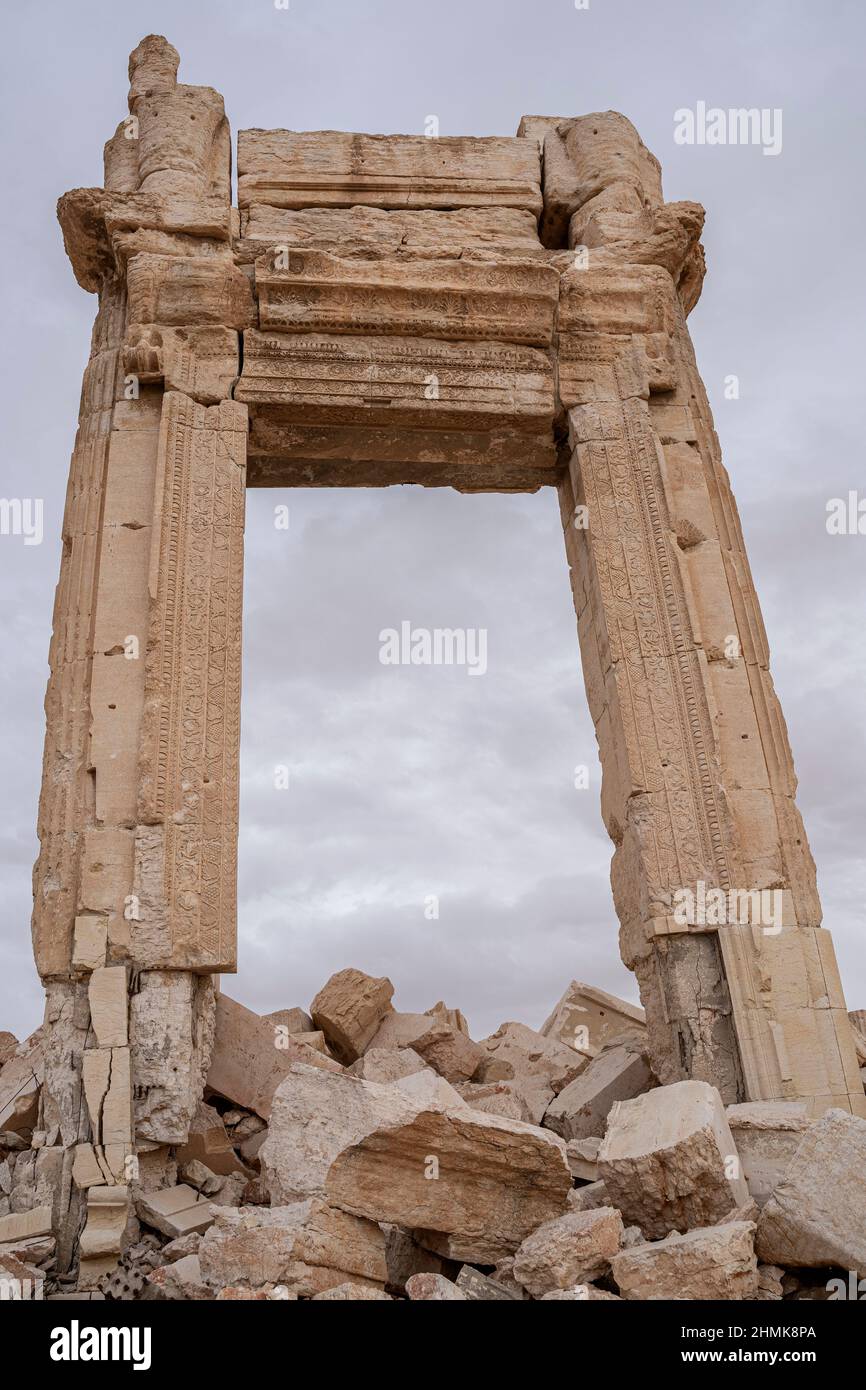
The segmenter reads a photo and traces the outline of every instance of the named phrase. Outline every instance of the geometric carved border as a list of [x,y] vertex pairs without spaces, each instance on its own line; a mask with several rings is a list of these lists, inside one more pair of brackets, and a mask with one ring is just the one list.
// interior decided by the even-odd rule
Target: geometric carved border
[[163,400],[149,584],[150,616],[146,661],[146,694],[141,748],[136,867],[139,922],[132,922],[134,959],[146,966],[211,971],[233,969],[236,962],[236,884],[241,668],[241,624],[247,409],[231,400],[206,408],[178,392],[168,391]]

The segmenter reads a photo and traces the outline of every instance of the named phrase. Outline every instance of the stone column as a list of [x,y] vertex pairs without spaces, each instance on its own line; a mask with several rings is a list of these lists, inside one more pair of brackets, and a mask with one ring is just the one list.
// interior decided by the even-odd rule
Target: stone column
[[558,324],[558,384],[569,427],[568,468],[559,490],[586,683],[603,764],[603,818],[615,846],[611,873],[624,960],[637,973],[659,1079],[666,1084],[689,1076],[713,1081],[725,1100],[805,1098],[817,1113],[833,1104],[864,1115],[864,1098],[830,934],[822,928],[814,865],[795,799],[796,782],[783,716],[772,684],[766,638],[736,509],[685,321],[702,288],[702,209],[694,203],[663,203],[659,166],[624,116],[608,113],[565,121],[529,120],[524,130],[543,139],[545,180],[542,232],[551,246],[568,244],[571,260],[562,276]]
[[238,331],[248,323],[251,289],[232,258],[229,135],[220,96],[209,89],[177,85],[178,54],[163,38],[144,39],[130,58],[130,113],[106,147],[105,189],[77,189],[60,200],[59,217],[77,280],[100,299],[69,482],[50,662],[45,763],[39,818],[40,854],[34,877],[34,951],[47,991],[42,1153],[56,1153],[55,1220],[62,1269],[80,1260],[80,1287],[90,1287],[116,1260],[135,1227],[131,1198],[138,1186],[160,1185],[171,1170],[171,1145],[184,1143],[206,1074],[213,1029],[213,973],[235,967],[235,886],[240,688],[240,630],[247,409],[229,398],[238,372]]

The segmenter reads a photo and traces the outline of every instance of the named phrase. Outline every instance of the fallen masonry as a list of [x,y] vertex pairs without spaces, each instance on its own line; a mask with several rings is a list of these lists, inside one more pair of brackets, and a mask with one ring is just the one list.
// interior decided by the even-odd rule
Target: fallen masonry
[[[822,911],[755,586],[686,321],[704,282],[703,208],[664,199],[660,166],[624,115],[524,116],[515,136],[437,138],[253,129],[239,132],[236,154],[220,93],[178,81],[179,54],[163,36],[147,35],[129,57],[128,110],[104,148],[104,186],[70,190],[57,210],[76,282],[98,302],[69,476],[52,638],[31,937],[46,997],[43,1025],[24,1042],[0,1032],[0,1264],[52,1298],[382,1301],[693,1297],[706,1277],[737,1295],[804,1297],[862,1267],[865,1014],[848,1008]],[[511,1018],[483,1039],[444,1000],[398,1009],[391,980],[350,966],[326,980],[314,998],[258,1014],[220,989],[237,967],[237,858],[244,514],[247,487],[398,485],[557,494],[586,688],[602,765],[602,801],[623,962],[635,975],[640,1005],[571,979],[538,1029]],[[694,921],[674,909],[684,899],[747,901],[772,892],[774,923]],[[469,672],[480,672],[487,652],[465,646]]]
[[[461,1013],[440,1003],[421,1014],[401,1014],[392,1006],[393,984],[352,969],[328,980],[308,1012],[296,1006],[262,1017],[222,994],[203,1066],[202,1095],[190,1117],[184,1142],[144,1143],[123,1185],[106,1182],[106,1150],[87,1140],[77,1145],[71,1179],[87,1193],[75,1267],[60,1264],[54,1201],[59,1146],[44,1146],[37,1122],[45,1113],[44,1081],[0,1141],[0,1278],[22,1298],[187,1301],[574,1301],[829,1298],[866,1275],[864,1184],[866,1121],[836,1108],[813,1120],[797,1102],[724,1104],[718,1089],[701,1079],[658,1084],[639,1032],[599,1040],[596,1054],[511,1020],[476,1044]],[[589,1106],[597,1134],[565,1140],[560,1133],[563,1095],[597,1068],[605,1091],[627,1074],[626,1098]],[[35,1037],[11,1048],[0,1074],[32,1084]],[[512,1113],[515,1095],[532,1099],[535,1123]],[[457,1087],[451,1081],[457,1056],[476,1067]],[[430,1046],[431,1026],[437,1037],[459,1035],[460,1046]],[[286,1018],[296,1027],[291,1048],[284,1047]],[[322,1033],[322,1047],[299,1041]]]

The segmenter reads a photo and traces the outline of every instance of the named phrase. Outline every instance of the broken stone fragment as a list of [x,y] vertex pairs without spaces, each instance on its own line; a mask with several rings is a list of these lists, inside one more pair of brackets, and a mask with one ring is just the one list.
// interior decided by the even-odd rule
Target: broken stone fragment
[[135,1204],[136,1210],[142,1222],[172,1239],[194,1232],[203,1233],[214,1221],[210,1202],[185,1183],[174,1187],[157,1193],[137,1194]]
[[587,1183],[593,1183],[598,1180],[598,1152],[601,1140],[596,1136],[585,1139],[573,1139],[568,1141],[566,1147],[569,1166],[573,1177]]
[[207,1089],[268,1120],[275,1090],[295,1061],[339,1073],[342,1069],[339,1063],[292,1039],[289,1035],[221,992],[216,999],[216,1020],[213,1050],[207,1078]]
[[125,965],[115,966],[102,966],[94,970],[90,976],[88,990],[91,1020],[98,1048],[125,1047],[128,1042],[128,1016],[127,971]]
[[440,1275],[433,1273],[419,1273],[414,1275],[406,1282],[406,1293],[411,1301],[466,1301],[467,1295],[454,1283]]
[[223,1120],[215,1108],[200,1101],[190,1124],[187,1141],[177,1152],[178,1163],[183,1164],[198,1159],[214,1173],[226,1175],[232,1172],[244,1172],[248,1171],[237,1156],[225,1128]]
[[351,1282],[345,1282],[313,1295],[313,1301],[393,1301],[390,1295],[383,1290],[372,1286]]
[[135,1058],[135,1120],[137,1137],[161,1144],[184,1145],[202,1093],[214,1043],[215,1003],[213,984],[209,976],[199,976],[187,971],[147,971],[140,974],[129,1001],[130,1036]]
[[621,1214],[612,1207],[602,1207],[594,1210],[570,1212],[541,1226],[525,1239],[515,1254],[513,1270],[515,1280],[523,1286],[532,1297],[538,1298],[555,1289],[569,1289],[578,1284],[585,1284],[609,1272],[611,1259],[620,1249],[623,1230]]
[[531,1230],[564,1210],[571,1184],[563,1143],[553,1135],[532,1126],[471,1110],[442,1078],[427,1070],[387,1086],[296,1065],[277,1090],[267,1142],[261,1148],[262,1169],[275,1204],[317,1195],[355,1215],[416,1230],[416,1239],[444,1256],[470,1263],[491,1263],[514,1250]]
[[568,1204],[569,1210],[593,1210],[599,1207],[612,1205],[604,1181],[597,1181],[575,1187],[568,1195]]
[[758,1287],[757,1266],[754,1249],[754,1223],[740,1222],[695,1229],[684,1234],[674,1233],[660,1241],[645,1243],[622,1251],[612,1259],[613,1276],[623,1298],[630,1300],[710,1300],[755,1299]]
[[760,1213],[756,1241],[759,1257],[764,1263],[798,1267],[837,1266],[866,1275],[866,1121],[841,1110],[830,1109],[806,1131],[784,1175]]
[[29,1137],[36,1123],[44,1071],[42,1033],[41,1029],[18,1048],[0,1070],[0,1129]]
[[50,1236],[52,1229],[52,1214],[50,1206],[42,1206],[0,1217],[0,1244],[6,1245],[39,1236]]
[[649,1090],[655,1083],[645,1045],[640,1038],[634,1037],[606,1047],[586,1067],[550,1104],[543,1118],[543,1125],[566,1139],[579,1139],[603,1135],[612,1106],[617,1102],[635,1097]]
[[638,1224],[648,1239],[658,1239],[670,1233],[713,1224],[750,1200],[748,1191],[719,1092],[704,1081],[684,1081],[650,1091],[636,1099],[618,1102],[611,1112],[607,1132],[598,1152],[598,1170],[613,1204],[620,1209],[627,1224]]
[[347,1065],[355,1061],[372,1041],[382,1019],[391,1008],[394,985],[386,978],[374,978],[357,969],[349,968],[333,974],[312,1002],[310,1010],[314,1026],[323,1032],[336,1056]]
[[759,1264],[757,1272],[757,1289],[756,1298],[761,1301],[772,1301],[781,1300],[783,1296],[783,1287],[782,1282],[785,1271],[779,1266],[768,1264]]
[[752,1198],[762,1207],[784,1175],[810,1123],[806,1105],[802,1102],[770,1101],[755,1101],[727,1106],[726,1115],[743,1167],[743,1172]]
[[10,1032],[4,1031],[0,1031],[0,1071],[15,1053],[19,1046],[17,1038]]
[[468,1301],[520,1301],[523,1296],[522,1291],[512,1280],[510,1284],[502,1283],[495,1279],[486,1275],[469,1265],[463,1265],[457,1276],[456,1285],[464,1294]]
[[386,1084],[427,1069],[427,1065],[416,1052],[409,1048],[398,1048],[370,1047],[364,1054],[348,1067],[348,1073],[361,1079]]
[[419,1273],[432,1273],[457,1276],[458,1264],[446,1260],[419,1245],[409,1233],[396,1226],[386,1225],[382,1227],[385,1234],[387,1275],[386,1290],[393,1294],[404,1294],[407,1280],[413,1275]]
[[214,1290],[203,1281],[198,1253],[191,1253],[172,1262],[161,1266],[147,1274],[146,1278],[151,1287],[159,1291],[163,1297],[173,1300],[197,1300],[214,1299]]
[[479,1084],[470,1082],[456,1083],[455,1089],[464,1101],[472,1108],[479,1111],[534,1124],[539,1123],[552,1093],[545,1088],[524,1087],[518,1079],[514,1081]]
[[306,1298],[347,1281],[347,1275],[355,1282],[382,1289],[387,1277],[384,1234],[375,1223],[354,1217],[315,1199],[283,1206],[215,1209],[215,1221],[198,1248],[203,1278],[214,1288],[232,1285],[259,1286],[268,1282],[286,1286],[292,1294]]
[[598,1051],[615,1037],[626,1032],[645,1032],[645,1010],[580,981],[572,981],[541,1028],[540,1033],[574,1049],[593,1052]]
[[393,1010],[385,1015],[370,1044],[373,1049],[410,1048],[441,1076],[453,1084],[471,1079],[484,1058],[483,1050],[460,1029],[452,1026],[442,1014],[421,1014],[399,1013]]
[[289,1035],[294,1036],[303,1033],[314,1031],[314,1025],[310,1016],[302,1009],[298,1007],[277,1010],[262,1016],[269,1023],[283,1027]]

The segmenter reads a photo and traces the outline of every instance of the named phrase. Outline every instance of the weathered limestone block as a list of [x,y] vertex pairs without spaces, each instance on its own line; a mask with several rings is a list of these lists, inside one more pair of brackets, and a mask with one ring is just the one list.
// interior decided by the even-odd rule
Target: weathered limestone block
[[718,1091],[703,1081],[685,1081],[657,1089],[635,1099],[616,1103],[610,1115],[607,1131],[598,1152],[598,1171],[613,1205],[620,1209],[626,1223],[639,1225],[647,1239],[658,1239],[673,1231],[682,1231],[715,1223],[749,1201],[749,1193]]
[[386,1292],[398,1295],[405,1293],[407,1282],[414,1275],[420,1273],[434,1273],[438,1275],[457,1274],[457,1265],[420,1246],[409,1233],[396,1226],[384,1225],[386,1243],[385,1250],[387,1270]]
[[561,1043],[582,1052],[599,1049],[620,1033],[642,1031],[645,1026],[645,1015],[642,1009],[592,986],[576,981],[572,981],[539,1031],[543,1036],[555,1038]]
[[587,1183],[593,1183],[598,1180],[598,1153],[601,1141],[599,1137],[595,1136],[584,1139],[568,1140],[566,1146],[568,1162],[573,1177]]
[[146,1275],[147,1283],[159,1291],[162,1297],[173,1300],[209,1300],[214,1298],[214,1290],[203,1281],[198,1253],[191,1253],[170,1263],[160,1266]]
[[531,1229],[564,1211],[571,1182],[562,1142],[543,1130],[469,1109],[443,1079],[426,1070],[387,1086],[295,1065],[275,1094],[268,1139],[261,1149],[262,1170],[275,1204],[317,1195],[355,1215],[419,1230],[421,1243],[448,1257],[472,1263],[490,1263],[513,1250]]
[[291,1009],[277,1010],[262,1016],[268,1022],[275,1026],[284,1027],[289,1035],[293,1036],[302,1033],[315,1031],[315,1026],[311,1018],[303,1009],[296,1007]]
[[759,1219],[756,1244],[760,1260],[786,1267],[837,1265],[844,1269],[853,1269],[866,1277],[866,1121],[836,1109],[829,1111],[807,1130],[785,1174],[764,1206]]
[[604,1182],[600,1180],[592,1182],[573,1188],[568,1197],[569,1211],[588,1211],[612,1204]]
[[391,1010],[392,984],[387,978],[374,978],[352,967],[334,974],[318,993],[311,1005],[311,1016],[316,1027],[324,1032],[329,1044],[339,1058],[347,1064],[354,1062],[370,1045],[382,1019]]
[[[425,259],[422,252],[375,258],[343,257],[324,250],[293,248],[270,250],[256,260],[255,278],[259,307],[259,325],[261,330],[417,337],[466,341],[482,338],[546,348],[551,342],[559,294],[559,275],[555,269],[535,259],[500,258],[493,252],[467,249],[453,258]],[[174,322],[157,313],[153,321]]]
[[784,1175],[810,1123],[806,1103],[794,1101],[755,1101],[727,1107],[726,1115],[741,1163],[750,1194],[760,1207],[764,1205]]
[[279,1084],[296,1062],[338,1073],[343,1070],[338,1063],[280,1032],[280,1025],[273,1025],[221,992],[216,997],[215,1033],[211,1059],[206,1082],[208,1090],[221,1095],[268,1120],[274,1095]]
[[153,1193],[138,1192],[135,1201],[136,1211],[143,1222],[172,1239],[178,1238],[193,1233],[203,1233],[210,1227],[214,1219],[211,1203],[196,1190],[184,1183],[174,1187]]
[[216,1006],[212,979],[183,971],[145,971],[139,975],[130,1002],[130,1038],[135,1057],[135,1126],[137,1138],[163,1144],[183,1145],[200,1101],[214,1046]]
[[94,1142],[107,1150],[113,1146],[123,1149],[129,1155],[133,1150],[132,1094],[130,1048],[87,1049],[82,1055],[82,1080]]
[[411,1301],[467,1301],[467,1295],[453,1282],[441,1275],[434,1273],[423,1272],[412,1275],[406,1285],[406,1294]]
[[564,1088],[548,1107],[542,1123],[565,1139],[587,1138],[604,1134],[611,1107],[618,1101],[632,1098],[651,1088],[655,1083],[644,1043],[639,1037],[625,1039],[606,1048],[586,1066],[574,1081]]
[[414,1014],[400,1013],[393,1010],[385,1014],[369,1046],[377,1049],[392,1048],[398,1049],[411,1048],[421,1059],[452,1084],[470,1079],[484,1061],[485,1055],[480,1045],[475,1043],[461,1030],[450,1025],[441,1014]]
[[508,1285],[485,1275],[467,1264],[459,1270],[455,1283],[469,1301],[520,1301],[523,1293],[515,1284]]
[[240,213],[242,239],[235,251],[241,263],[258,257],[263,245],[332,250],[338,247],[341,255],[374,253],[379,256],[422,253],[426,257],[453,257],[467,248],[495,251],[497,255],[544,257],[534,216],[527,210],[507,208],[468,208],[456,210],[384,210],[366,205],[290,210],[254,203]]
[[106,918],[86,915],[80,915],[75,917],[72,959],[73,970],[93,971],[105,965],[107,944],[108,926]]
[[[230,197],[230,144],[222,97],[212,88],[178,85],[179,53],[160,35],[148,35],[129,57],[129,108],[137,120],[138,186],[144,191],[172,198],[221,194],[227,202]],[[121,160],[111,157],[112,170],[123,173],[116,181],[127,187],[132,183],[132,164],[127,153]]]
[[514,1079],[537,1084],[540,1095],[547,1092],[547,1100],[535,1122],[540,1123],[541,1116],[550,1100],[579,1075],[589,1060],[587,1052],[576,1053],[575,1049],[516,1022],[503,1023],[496,1032],[479,1044],[487,1056],[475,1073],[475,1079],[480,1082],[508,1081]]
[[730,1300],[753,1299],[758,1296],[758,1277],[754,1246],[754,1224],[750,1222],[733,1222],[699,1229],[683,1234],[671,1234],[663,1240],[634,1246],[614,1256],[612,1262],[613,1276],[624,1299],[631,1300]]
[[215,1173],[223,1175],[245,1171],[244,1166],[237,1157],[221,1116],[217,1110],[203,1102],[199,1102],[190,1124],[186,1142],[177,1152],[178,1163],[183,1164],[197,1159]]
[[241,329],[254,326],[256,319],[249,280],[229,257],[203,256],[196,257],[162,256],[141,252],[130,257],[127,272],[130,325],[217,326],[230,329]]
[[214,971],[235,969],[236,877],[240,680],[240,644],[246,409],[232,401],[206,408],[171,390],[165,394],[161,417],[156,515],[151,547],[150,615],[147,645],[134,884],[141,915],[132,922],[132,955],[144,967]]
[[513,1277],[536,1299],[556,1289],[571,1289],[574,1285],[587,1283],[609,1272],[611,1260],[620,1249],[623,1229],[621,1214],[609,1205],[594,1210],[572,1211],[542,1225],[526,1238],[514,1254]]
[[534,1124],[540,1124],[545,1110],[553,1093],[548,1089],[532,1081],[516,1080],[508,1082],[474,1083],[455,1083],[455,1090],[472,1109]]
[[0,1130],[29,1135],[37,1123],[40,1093],[44,1072],[42,1029],[20,1046],[8,1061],[0,1069]]
[[390,1295],[377,1288],[352,1282],[346,1282],[313,1295],[312,1301],[393,1301]]
[[121,1185],[89,1187],[87,1195],[87,1221],[79,1243],[80,1260],[78,1282],[82,1289],[94,1289],[102,1277],[113,1269],[126,1244],[129,1215],[128,1189]]
[[369,1046],[365,1053],[347,1068],[348,1073],[361,1079],[385,1084],[422,1071],[426,1069],[427,1063],[411,1048]]
[[6,1246],[41,1236],[50,1235],[52,1228],[52,1215],[50,1206],[41,1206],[0,1217],[0,1244]]
[[0,1031],[0,1071],[15,1053],[19,1046],[18,1040],[12,1032],[4,1031]]
[[496,342],[453,342],[423,338],[334,336],[319,334],[263,333],[249,329],[244,338],[244,364],[234,397],[251,405],[250,485],[306,485],[379,486],[396,482],[454,486],[462,490],[485,488],[533,490],[558,478],[558,462],[552,431],[555,410],[554,373],[549,355],[535,348]]
[[281,208],[377,206],[381,208],[429,208],[510,207],[527,210],[537,217],[541,209],[539,149],[535,141],[511,138],[392,136],[315,132],[251,130],[238,131],[238,203],[242,209],[258,203]]
[[102,966],[93,970],[89,980],[88,995],[91,1019],[97,1047],[125,1047],[129,1041],[128,1025],[127,971],[125,966]]
[[146,384],[163,383],[166,390],[177,390],[205,405],[215,404],[229,396],[239,373],[238,333],[229,328],[209,326],[176,328],[131,322],[127,330],[122,359],[125,373]]
[[270,1282],[286,1286],[291,1294],[307,1297],[342,1284],[349,1275],[354,1282],[382,1290],[387,1277],[384,1234],[376,1224],[339,1211],[318,1200],[310,1200],[289,1205],[214,1209],[215,1221],[198,1247],[202,1276],[214,1289],[225,1285],[258,1286]]

